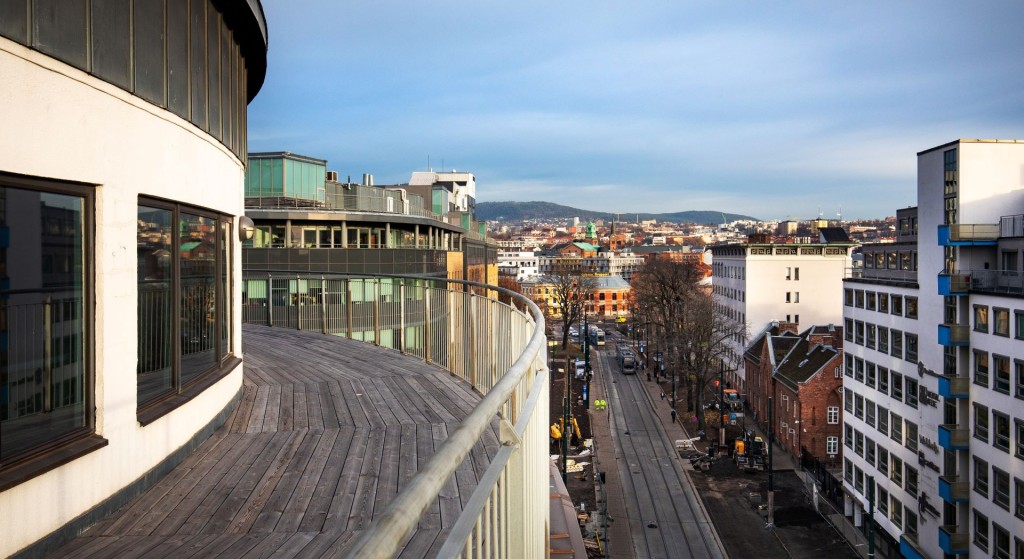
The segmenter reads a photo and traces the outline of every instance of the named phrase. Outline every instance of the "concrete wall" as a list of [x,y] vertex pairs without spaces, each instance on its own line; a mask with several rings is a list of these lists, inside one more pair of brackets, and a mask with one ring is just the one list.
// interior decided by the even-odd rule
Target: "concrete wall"
[[[13,42],[0,37],[0,171],[46,178],[95,184],[95,325],[96,348],[94,352],[96,433],[109,441],[109,445],[0,493],[0,556],[7,556],[55,530],[128,485],[181,446],[225,408],[241,387],[241,367],[188,403],[143,428],[136,419],[137,304],[136,273],[137,200],[139,195],[162,197],[234,215],[242,214],[243,163],[220,143],[185,120],[95,78]],[[233,346],[240,355],[240,329],[237,320],[233,328]],[[235,236],[234,275],[240,277],[240,252]],[[240,294],[236,283],[234,317],[240,317]]]

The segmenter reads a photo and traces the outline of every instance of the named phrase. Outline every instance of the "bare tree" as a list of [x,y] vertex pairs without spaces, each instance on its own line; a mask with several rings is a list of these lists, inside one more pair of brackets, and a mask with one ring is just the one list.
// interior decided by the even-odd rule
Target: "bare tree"
[[[711,382],[717,378],[732,341],[745,334],[745,326],[717,312],[713,294],[699,282],[707,276],[707,267],[701,263],[656,258],[649,261],[632,282],[634,310],[638,320],[653,326],[660,334],[666,367],[670,367],[675,379],[681,376],[687,397],[687,410],[697,410],[699,425],[703,429],[703,415],[704,393]],[[678,391],[672,395],[674,404],[678,395]]]
[[[551,286],[554,303],[563,320],[561,327],[562,333],[562,350],[567,349],[569,341],[569,329],[583,317],[588,303],[592,298],[597,286],[597,281],[594,277],[581,275],[566,265],[556,265],[552,272],[545,276],[544,282]],[[584,331],[580,335],[587,335]]]
[[[521,295],[522,293],[522,286],[514,277],[506,276],[498,276],[498,287],[503,288]],[[525,305],[517,301],[513,296],[502,293],[499,293],[498,297],[499,301],[510,305],[521,310],[525,310]]]

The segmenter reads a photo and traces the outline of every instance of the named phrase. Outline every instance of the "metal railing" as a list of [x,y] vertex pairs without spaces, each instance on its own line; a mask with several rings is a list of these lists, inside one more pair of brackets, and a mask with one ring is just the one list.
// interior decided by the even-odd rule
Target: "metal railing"
[[980,291],[994,293],[998,293],[1013,294],[1017,295],[1024,294],[1024,273],[1014,270],[986,270],[972,270],[960,273],[968,274],[971,280],[969,288],[973,291]]
[[[369,342],[416,356],[445,369],[470,384],[483,398],[382,514],[344,553],[344,557],[396,557],[425,512],[492,422],[498,417],[501,446],[441,547],[440,557],[547,557],[548,496],[547,464],[548,386],[543,315],[535,304],[518,294],[479,283],[414,277],[352,277],[339,275],[264,273],[247,272],[243,280],[243,322],[308,330]],[[529,310],[529,315],[479,293],[498,292],[513,296]]]
[[996,224],[952,224],[948,226],[949,228],[949,237],[950,241],[989,241],[998,239],[1000,232],[1000,225]]
[[918,272],[915,270],[904,270],[884,268],[867,268],[857,267],[855,268],[845,268],[844,279],[857,279],[882,281],[898,283],[915,284],[918,282]]

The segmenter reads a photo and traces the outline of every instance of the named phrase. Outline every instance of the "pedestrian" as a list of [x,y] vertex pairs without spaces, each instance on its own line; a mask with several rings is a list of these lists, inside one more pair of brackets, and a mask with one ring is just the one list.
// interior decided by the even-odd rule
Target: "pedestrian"
[[670,414],[672,422],[675,423],[676,421],[677,414],[675,409],[672,409]]
[[660,394],[660,399],[663,400],[665,399],[665,393],[662,391]]

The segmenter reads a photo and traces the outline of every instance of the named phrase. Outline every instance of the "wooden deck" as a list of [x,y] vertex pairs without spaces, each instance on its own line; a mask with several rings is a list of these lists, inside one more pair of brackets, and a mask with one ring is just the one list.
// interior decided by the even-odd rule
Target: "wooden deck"
[[[336,554],[378,515],[480,399],[478,395],[454,377],[415,358],[360,342],[290,330],[246,325],[244,331],[244,397],[226,424],[190,457],[142,495],[59,550],[55,557],[318,557]],[[494,426],[463,464],[424,517],[401,557],[433,557],[499,446]]]

